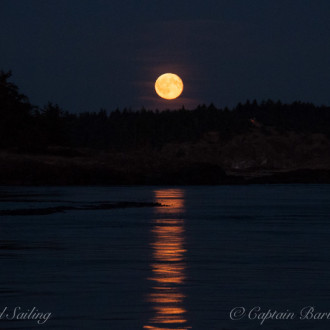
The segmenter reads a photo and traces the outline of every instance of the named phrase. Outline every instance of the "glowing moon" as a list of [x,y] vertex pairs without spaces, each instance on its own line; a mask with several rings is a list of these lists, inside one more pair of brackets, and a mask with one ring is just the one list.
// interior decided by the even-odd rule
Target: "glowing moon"
[[183,83],[181,79],[178,75],[171,73],[165,73],[158,77],[158,78],[155,83],[155,89],[157,94],[161,97],[168,100],[171,100],[176,98],[179,97],[183,90]]

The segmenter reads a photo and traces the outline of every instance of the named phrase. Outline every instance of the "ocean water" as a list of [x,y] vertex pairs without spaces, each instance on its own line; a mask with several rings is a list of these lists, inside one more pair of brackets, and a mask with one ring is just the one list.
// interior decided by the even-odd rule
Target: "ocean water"
[[179,330],[189,329],[206,330],[265,329],[330,329],[330,185],[249,185],[244,186],[157,187],[0,187],[0,210],[41,209],[56,206],[78,206],[96,203],[124,201],[147,202],[155,201],[161,203],[162,207],[129,208],[105,210],[71,210],[45,215],[0,215],[0,329],[110,329],[117,330],[154,329]]

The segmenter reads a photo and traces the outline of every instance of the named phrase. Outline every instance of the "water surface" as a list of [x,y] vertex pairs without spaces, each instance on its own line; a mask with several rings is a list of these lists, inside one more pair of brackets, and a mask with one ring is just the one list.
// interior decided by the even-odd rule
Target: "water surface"
[[[47,329],[169,329],[260,329],[260,321],[244,317],[236,322],[230,319],[230,311],[235,307],[245,307],[247,312],[258,305],[262,311],[272,310],[295,312],[298,318],[292,320],[266,320],[262,327],[268,329],[329,329],[330,320],[298,320],[299,312],[304,306],[314,306],[317,311],[330,312],[330,221],[330,185],[253,185],[249,186],[183,187],[0,187],[0,209],[26,209],[103,202],[132,201],[143,202],[157,201],[167,206],[161,207],[79,211],[75,210],[40,216],[0,216],[0,315],[4,308],[11,312],[18,306],[26,312],[36,308],[40,313],[52,312],[51,318],[41,326]],[[0,329],[34,329],[40,327],[35,320],[7,320],[2,316]]]

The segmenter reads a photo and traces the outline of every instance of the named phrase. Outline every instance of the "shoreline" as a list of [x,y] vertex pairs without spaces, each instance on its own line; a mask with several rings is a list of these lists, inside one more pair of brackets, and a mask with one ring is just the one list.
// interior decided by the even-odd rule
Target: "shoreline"
[[222,158],[222,162],[217,159],[208,159],[202,155],[196,155],[192,158],[183,159],[171,157],[156,152],[152,154],[147,152],[138,154],[130,153],[87,153],[81,156],[70,157],[42,154],[38,155],[32,154],[22,154],[6,152],[0,152],[0,186],[113,186],[188,185],[235,185],[258,184],[324,184],[330,184],[330,169],[327,164],[319,165],[302,163],[301,167],[285,165],[275,168],[271,166],[259,166],[255,164],[250,167],[235,168],[223,164],[228,160]]

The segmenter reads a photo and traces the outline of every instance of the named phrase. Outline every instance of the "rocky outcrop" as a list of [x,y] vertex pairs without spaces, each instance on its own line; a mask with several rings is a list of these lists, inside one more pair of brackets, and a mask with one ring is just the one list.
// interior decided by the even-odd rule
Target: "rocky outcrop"
[[209,184],[282,183],[301,182],[330,183],[330,141],[324,134],[312,134],[282,133],[266,127],[252,129],[249,133],[235,136],[230,140],[222,141],[219,136],[213,132],[204,136],[201,140],[187,143],[175,143],[167,144],[158,150],[150,148],[142,148],[123,153],[118,152],[87,150],[65,150],[65,154],[57,149],[53,154],[50,149],[47,154],[36,155],[7,152],[0,153],[0,184],[5,185],[117,185],[154,184],[169,185]]

